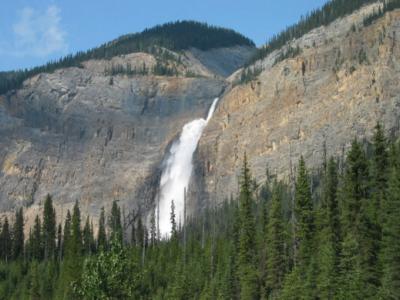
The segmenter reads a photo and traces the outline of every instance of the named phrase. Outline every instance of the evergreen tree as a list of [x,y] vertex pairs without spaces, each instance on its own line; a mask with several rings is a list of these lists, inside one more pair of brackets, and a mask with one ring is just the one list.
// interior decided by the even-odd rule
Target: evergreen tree
[[62,245],[63,241],[62,232],[62,226],[63,225],[59,224],[57,230],[57,241],[56,254],[58,258],[59,261],[61,261],[62,255]]
[[266,264],[267,276],[266,280],[267,296],[273,299],[277,299],[282,286],[286,268],[285,263],[285,256],[284,249],[285,239],[282,207],[281,202],[280,191],[277,183],[275,182],[267,221],[266,234]]
[[[347,158],[342,199],[343,223],[346,244],[358,247],[355,252],[353,248],[347,253],[356,255],[353,257],[347,257],[347,261],[353,263],[352,267],[348,264],[346,268],[342,273],[347,272],[342,282],[345,287],[356,279],[360,282],[355,282],[354,286],[361,289],[356,293],[365,299],[374,297],[379,283],[379,272],[377,266],[378,249],[377,244],[379,238],[376,227],[373,222],[370,211],[371,206],[369,188],[369,176],[368,161],[365,154],[360,145],[355,139]],[[349,273],[352,274],[352,281],[346,279]],[[351,239],[357,239],[353,243]],[[344,244],[343,248],[346,248]]]
[[121,212],[119,207],[117,203],[117,201],[113,201],[109,223],[109,226],[111,230],[111,239],[115,239],[121,243],[122,243],[123,235],[122,225],[121,220]]
[[171,201],[171,202],[170,223],[171,221],[171,239],[175,240],[177,237],[177,226],[176,222],[175,207],[174,200]]
[[243,163],[239,203],[239,217],[240,221],[239,236],[238,270],[240,285],[240,299],[258,299],[258,283],[257,270],[255,266],[255,239],[256,233],[252,209],[253,202],[251,188],[251,177],[246,155],[245,153]]
[[296,183],[295,198],[295,203],[296,227],[296,231],[295,235],[298,243],[298,254],[296,260],[297,265],[302,265],[304,266],[308,264],[313,253],[313,241],[315,230],[315,224],[313,206],[310,184],[310,181],[303,157],[301,157],[299,164],[299,169]]
[[101,210],[99,221],[98,235],[97,240],[97,246],[99,250],[103,249],[103,250],[107,248],[107,241],[105,225],[105,216],[104,207],[102,207]]
[[319,249],[317,253],[318,258],[319,272],[317,280],[318,294],[324,299],[332,299],[336,292],[336,287],[339,269],[340,257],[340,244],[341,240],[340,227],[340,220],[337,194],[338,184],[337,165],[334,159],[331,158],[326,167],[322,199],[322,205],[318,212],[318,218],[317,222],[318,226],[318,237]]
[[36,215],[32,234],[32,238],[30,241],[32,254],[32,258],[37,260],[41,260],[43,257],[43,245],[42,238],[41,223],[40,219],[38,215]]
[[43,227],[42,231],[43,235],[44,257],[46,260],[54,258],[56,246],[56,217],[55,210],[52,203],[52,199],[50,195],[47,195],[45,201],[44,205],[43,220]]
[[13,229],[13,258],[16,259],[23,257],[24,251],[24,224],[23,209],[22,207],[16,211],[15,217],[15,221]]
[[62,246],[62,253],[64,257],[66,254],[66,250],[70,241],[71,237],[71,215],[69,210],[68,209],[66,216],[64,227],[63,241]]
[[368,197],[368,180],[369,182],[368,165],[365,154],[357,140],[353,140],[351,149],[348,154],[346,162],[345,178],[344,178],[342,198],[342,221],[344,229],[344,235],[355,230],[359,230],[360,216],[362,201]]
[[92,254],[93,247],[92,249],[93,243],[93,236],[91,228],[89,216],[87,216],[85,224],[83,231],[83,246],[84,252],[87,256],[88,255]]
[[380,123],[378,123],[375,128],[375,133],[373,137],[373,145],[372,168],[372,184],[373,188],[372,193],[373,201],[373,205],[372,209],[373,215],[371,216],[376,224],[379,224],[381,221],[379,217],[379,212],[381,212],[381,205],[385,200],[387,187],[388,175],[388,171],[389,159],[387,149],[387,141],[384,133],[384,129]]
[[[79,288],[80,282],[80,277],[82,268],[83,260],[82,254],[83,254],[82,236],[81,227],[81,218],[79,206],[77,200],[73,208],[73,212],[70,225],[70,235],[65,245],[65,258],[64,263],[62,269],[62,273],[60,277],[62,282],[63,288],[59,290],[62,290],[62,299],[77,299],[79,298],[75,291]],[[69,227],[66,223],[65,229]]]
[[1,238],[0,237],[1,245],[0,243],[1,249],[2,259],[6,262],[7,262],[11,259],[12,253],[12,242],[10,228],[7,216],[6,216],[4,221],[2,225]]
[[155,213],[155,209],[153,209],[151,214],[150,223],[150,242],[152,246],[154,246],[156,242],[157,238],[156,222]]
[[400,221],[400,173],[399,152],[397,149],[393,151],[391,162],[391,170],[388,185],[388,195],[383,207],[383,212],[384,218],[382,236],[382,246],[380,260],[383,268],[382,285],[380,292],[381,299],[398,299],[400,294]]

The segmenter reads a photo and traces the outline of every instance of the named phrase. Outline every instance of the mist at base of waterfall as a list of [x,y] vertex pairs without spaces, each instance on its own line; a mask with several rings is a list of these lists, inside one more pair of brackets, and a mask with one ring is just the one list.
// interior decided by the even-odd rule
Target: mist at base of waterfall
[[169,237],[172,229],[171,218],[171,202],[174,201],[175,208],[176,222],[183,225],[184,221],[183,213],[184,211],[184,191],[188,186],[193,167],[193,154],[196,149],[201,136],[204,129],[214,112],[219,98],[215,98],[210,108],[206,119],[197,119],[185,124],[180,135],[179,139],[175,141],[171,147],[161,176],[159,198],[159,205],[156,214],[159,212],[158,221],[158,226],[161,237]]

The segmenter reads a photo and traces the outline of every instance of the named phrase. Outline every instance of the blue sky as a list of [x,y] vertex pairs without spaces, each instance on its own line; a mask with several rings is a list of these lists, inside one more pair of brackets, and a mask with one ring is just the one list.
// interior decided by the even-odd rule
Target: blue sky
[[187,19],[201,21],[234,29],[251,38],[259,45],[265,43],[267,38],[295,22],[307,12],[324,4],[327,0],[112,0],[5,0],[0,11],[0,71],[30,67],[41,64],[69,53],[94,47],[113,39],[123,34],[140,31],[148,27],[170,21]]

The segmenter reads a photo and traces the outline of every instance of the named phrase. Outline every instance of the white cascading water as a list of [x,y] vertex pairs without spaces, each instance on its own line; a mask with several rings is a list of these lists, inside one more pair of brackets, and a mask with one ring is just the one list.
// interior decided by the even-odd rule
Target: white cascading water
[[161,176],[159,198],[159,206],[156,213],[159,213],[158,220],[158,226],[161,237],[169,237],[171,232],[172,225],[170,220],[171,206],[172,199],[174,201],[175,209],[176,221],[183,223],[184,199],[184,190],[188,186],[193,167],[192,158],[204,129],[214,112],[219,98],[215,98],[210,108],[206,119],[197,119],[184,125],[179,140],[175,141],[172,145]]

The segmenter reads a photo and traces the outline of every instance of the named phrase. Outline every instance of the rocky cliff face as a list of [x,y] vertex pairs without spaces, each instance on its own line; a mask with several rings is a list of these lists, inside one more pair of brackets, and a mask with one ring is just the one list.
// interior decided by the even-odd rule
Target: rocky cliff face
[[291,42],[291,47],[300,47],[301,53],[294,58],[275,61],[285,49],[278,50],[253,66],[263,70],[256,80],[244,85],[234,84],[240,76],[240,70],[228,78],[224,78],[241,66],[254,49],[246,47],[237,47],[207,51],[193,49],[179,54],[178,77],[152,76],[105,75],[104,70],[119,64],[129,64],[135,68],[156,66],[157,58],[150,54],[136,53],[105,60],[86,61],[81,68],[61,69],[51,74],[41,74],[26,81],[21,89],[0,97],[0,209],[4,212],[21,205],[28,206],[28,215],[37,211],[46,193],[53,194],[59,212],[65,211],[78,199],[84,213],[97,214],[101,206],[107,206],[116,198],[127,208],[152,201],[157,191],[161,164],[168,147],[186,122],[204,115],[214,98],[223,94],[213,118],[205,130],[195,157],[195,166],[189,193],[193,208],[204,206],[208,200],[222,200],[237,192],[240,169],[244,152],[248,155],[252,172],[258,182],[265,181],[266,168],[284,178],[293,173],[299,157],[303,155],[311,168],[318,166],[326,154],[341,157],[353,138],[364,139],[370,136],[377,121],[381,121],[392,135],[398,133],[400,112],[400,43],[400,11],[393,11],[365,28],[362,21],[377,5],[371,5],[326,27],[316,29],[299,39]]
[[[110,60],[96,60],[84,62],[82,68],[60,69],[51,74],[40,74],[26,81],[22,88],[1,97],[0,104],[0,207],[3,212],[23,205],[27,207],[28,215],[36,213],[47,192],[53,195],[59,213],[64,212],[78,199],[84,213],[97,215],[101,206],[107,206],[117,198],[126,209],[152,199],[158,183],[159,170],[166,149],[185,123],[195,118],[204,116],[214,98],[220,95],[226,86],[224,75],[250,56],[254,48],[244,47],[235,47],[228,49],[218,49],[219,57],[204,51],[188,51],[182,56],[178,71],[183,75],[173,77],[146,75],[128,76],[124,75],[106,76],[103,71],[111,66],[119,64],[151,68],[157,60],[150,54],[138,53],[117,57]],[[189,72],[193,77],[183,76]]]
[[[338,20],[329,26],[316,29],[298,40],[292,42],[292,47],[300,47],[302,53],[294,58],[274,63],[282,50],[276,51],[254,66],[264,69],[256,80],[246,85],[235,86],[224,95],[219,106],[202,137],[196,158],[196,172],[192,182],[192,196],[199,204],[208,199],[223,199],[237,192],[240,170],[245,150],[249,159],[252,172],[258,182],[263,182],[266,177],[266,169],[286,179],[297,163],[300,155],[304,156],[310,167],[316,167],[322,162],[325,154],[341,157],[343,152],[354,138],[362,140],[371,136],[377,121],[382,122],[389,133],[394,134],[399,131],[400,103],[400,42],[400,10],[389,13],[368,27],[363,27],[363,20],[377,5],[371,5],[343,19]],[[235,80],[240,72],[230,79]]]

